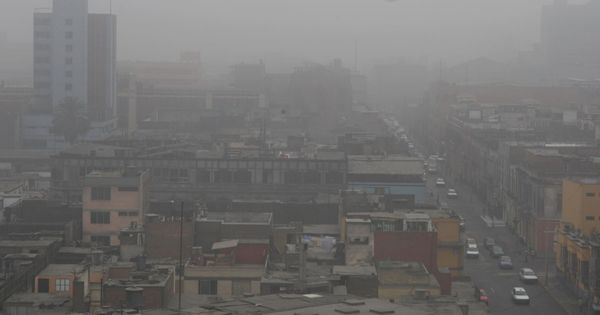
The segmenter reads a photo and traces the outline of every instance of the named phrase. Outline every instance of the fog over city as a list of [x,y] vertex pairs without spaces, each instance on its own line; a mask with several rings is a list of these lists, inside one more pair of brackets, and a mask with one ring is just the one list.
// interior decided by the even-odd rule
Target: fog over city
[[[180,50],[201,50],[207,69],[220,70],[236,61],[264,59],[274,71],[288,70],[299,62],[306,61],[322,62],[338,57],[353,65],[355,42],[358,46],[360,66],[364,68],[378,62],[396,61],[403,58],[425,63],[437,63],[441,60],[451,64],[482,56],[504,60],[515,58],[517,52],[528,49],[539,40],[540,8],[547,0],[454,0],[450,1],[432,0],[373,1],[355,0],[302,1],[288,0],[223,1],[205,0],[112,0],[113,13],[119,16],[118,55],[121,60],[168,60],[177,58]],[[0,4],[0,31],[11,41],[32,42],[32,9],[52,7],[50,0],[2,0]],[[90,12],[109,12],[109,0],[90,0]]]
[[86,314],[91,315],[337,315],[341,314],[466,315],[600,315],[600,15],[600,0],[0,0],[0,315]]

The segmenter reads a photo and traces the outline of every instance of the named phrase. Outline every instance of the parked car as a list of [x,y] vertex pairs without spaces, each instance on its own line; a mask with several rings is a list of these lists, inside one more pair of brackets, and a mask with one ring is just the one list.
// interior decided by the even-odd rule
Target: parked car
[[449,189],[448,188],[447,197],[450,199],[456,199],[458,198],[458,194],[455,189],[451,189],[453,188]]
[[467,245],[466,254],[467,258],[478,258],[479,256],[479,252],[478,248],[476,244],[469,244]]
[[495,244],[495,240],[494,239],[490,237],[486,237],[485,239],[484,237],[484,246],[490,251]]
[[[446,184],[444,179],[442,178],[437,178],[436,181],[436,186],[441,187],[445,186]],[[431,173],[431,170],[430,171]]]
[[534,271],[530,268],[521,268],[519,272],[519,279],[524,283],[537,283],[538,279],[538,278]]
[[466,240],[466,244],[468,245],[472,244],[477,245],[477,241],[473,238],[469,237]]
[[477,301],[484,302],[487,306],[489,303],[489,298],[484,289],[476,286],[475,285],[474,296]]
[[513,269],[513,266],[511,258],[508,256],[501,256],[499,260],[498,261],[498,267],[501,269]]
[[497,246],[499,245],[494,245],[491,250],[491,253],[492,257],[498,258],[502,256],[504,256],[504,252],[502,248],[503,247]]
[[521,287],[514,287],[511,292],[512,299],[515,304],[530,304],[530,298],[527,293],[525,289]]

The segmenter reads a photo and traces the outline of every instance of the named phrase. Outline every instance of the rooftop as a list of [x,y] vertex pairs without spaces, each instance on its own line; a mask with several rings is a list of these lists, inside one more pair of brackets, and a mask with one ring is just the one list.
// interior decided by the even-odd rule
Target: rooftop
[[0,247],[47,247],[51,245],[57,241],[55,240],[0,240]]
[[377,263],[377,272],[380,286],[412,286],[439,287],[439,284],[433,275],[429,273],[426,267],[422,263],[414,262],[386,261],[381,261]]
[[393,314],[416,315],[425,315],[429,312],[418,310],[411,306],[395,304],[382,299],[371,298],[369,299],[349,299],[349,298],[344,301],[340,301],[336,303],[330,303],[322,305],[306,307],[299,309],[276,312],[269,313],[269,314],[286,315],[316,314],[321,315],[358,314],[370,314],[374,315],[381,314]]
[[199,217],[197,221],[219,221],[224,224],[232,223],[238,224],[242,223],[249,224],[270,224],[272,220],[272,213],[268,212],[257,213],[249,212],[208,212],[205,217]]
[[[51,294],[45,293],[17,293],[9,297],[4,303],[5,307],[12,304],[30,304],[34,307],[47,306],[62,306],[69,302],[69,298],[62,297]],[[54,310],[55,314],[57,311],[55,308]],[[51,311],[48,312],[51,313]]]
[[46,268],[39,273],[38,276],[65,276],[69,275],[70,276],[75,273],[79,273],[84,271],[84,266],[76,264],[49,264]]
[[333,267],[332,273],[337,275],[344,276],[352,275],[355,276],[365,276],[378,275],[375,267],[371,265],[358,265],[354,266],[344,265],[337,265]]
[[187,265],[185,268],[185,273],[186,277],[198,278],[196,277],[205,278],[231,278],[235,279],[238,278],[255,279],[260,278],[265,274],[264,265],[245,265],[237,264],[239,265],[227,266],[209,266]]
[[423,173],[423,162],[421,159],[405,157],[384,157],[362,156],[351,156],[348,160],[348,174],[368,174],[391,175],[417,175],[421,176]]
[[600,178],[596,177],[597,178],[570,178],[569,180],[580,184],[587,185],[600,185]]

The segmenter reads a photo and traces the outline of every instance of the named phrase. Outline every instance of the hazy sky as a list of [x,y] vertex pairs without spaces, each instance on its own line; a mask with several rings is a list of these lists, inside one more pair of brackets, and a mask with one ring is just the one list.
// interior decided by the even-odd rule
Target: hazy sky
[[[175,59],[181,50],[200,50],[207,68],[214,69],[239,61],[253,62],[262,57],[272,70],[280,70],[285,63],[306,60],[321,62],[340,56],[348,66],[353,64],[355,42],[358,42],[359,66],[364,69],[378,61],[393,61],[403,57],[432,63],[442,59],[448,64],[483,55],[499,59],[511,58],[517,51],[529,49],[539,38],[539,20],[541,5],[552,0],[284,0],[113,0],[113,12],[118,15],[118,59]],[[32,41],[32,13],[34,8],[51,6],[51,0],[0,0],[0,31],[11,41]],[[107,11],[109,0],[90,0],[90,12]]]

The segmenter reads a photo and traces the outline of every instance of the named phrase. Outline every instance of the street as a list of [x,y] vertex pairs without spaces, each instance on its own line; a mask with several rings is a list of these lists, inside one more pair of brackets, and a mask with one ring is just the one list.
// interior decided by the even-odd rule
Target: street
[[[544,259],[539,257],[534,259],[530,258],[525,263],[524,249],[518,242],[516,237],[505,227],[488,227],[481,217],[484,205],[473,195],[468,187],[457,183],[450,179],[446,179],[446,187],[435,187],[435,180],[438,175],[428,175],[427,180],[428,189],[433,192],[433,198],[439,196],[439,200],[447,202],[449,209],[453,210],[465,219],[465,227],[464,238],[469,237],[476,239],[478,244],[480,254],[478,259],[464,259],[464,275],[469,276],[475,284],[485,289],[489,297],[489,308],[492,314],[566,314],[563,309],[544,289],[541,284],[544,280]],[[500,270],[497,265],[497,259],[492,257],[483,244],[484,238],[490,236],[504,249],[505,254],[512,258],[514,269],[510,270]],[[510,290],[516,286],[525,287],[531,300],[530,305],[515,305],[511,299]],[[531,267],[539,277],[539,283],[525,285],[520,282],[518,276],[519,269],[523,267]],[[459,195],[459,199],[446,199],[447,188],[455,188]]]

